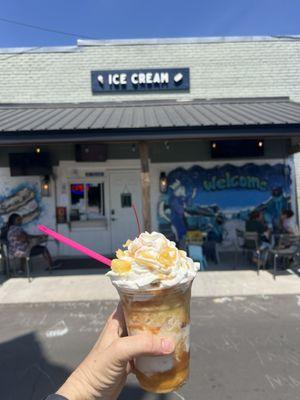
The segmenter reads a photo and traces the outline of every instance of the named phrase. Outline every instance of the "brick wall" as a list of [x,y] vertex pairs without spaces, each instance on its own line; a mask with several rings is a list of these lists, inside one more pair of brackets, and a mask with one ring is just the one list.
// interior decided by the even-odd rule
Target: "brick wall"
[[[114,43],[94,46],[82,45],[75,49],[64,52],[52,50],[45,52],[17,55],[0,53],[0,103],[19,102],[89,102],[144,99],[187,98],[253,97],[272,96],[289,96],[296,101],[300,101],[300,41],[293,39],[246,40],[203,41],[180,43],[165,43],[161,41],[157,44],[146,43],[122,45]],[[131,69],[154,67],[190,67],[191,81],[191,93],[156,93],[120,95],[93,95],[91,91],[90,71],[96,69]]]

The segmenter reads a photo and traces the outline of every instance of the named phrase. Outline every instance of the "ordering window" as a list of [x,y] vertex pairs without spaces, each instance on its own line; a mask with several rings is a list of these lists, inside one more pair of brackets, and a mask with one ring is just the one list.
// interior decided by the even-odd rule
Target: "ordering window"
[[85,182],[79,181],[70,183],[70,220],[75,221],[96,220],[105,218],[105,211],[104,188],[104,182]]

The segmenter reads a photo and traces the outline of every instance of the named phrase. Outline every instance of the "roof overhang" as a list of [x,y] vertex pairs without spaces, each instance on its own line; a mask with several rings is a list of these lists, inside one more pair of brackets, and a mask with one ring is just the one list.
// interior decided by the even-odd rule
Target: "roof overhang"
[[60,104],[28,104],[0,105],[0,144],[14,144],[42,142],[68,142],[119,141],[189,139],[231,138],[240,137],[246,138],[257,137],[291,137],[300,136],[300,104],[289,100],[289,98],[258,98],[253,99],[228,99],[181,101],[150,101],[108,103]]
[[37,132],[22,132],[2,133],[0,139],[0,145],[32,144],[39,143],[57,143],[104,142],[115,142],[138,141],[145,140],[153,142],[163,140],[172,140],[219,139],[228,139],[241,138],[245,139],[256,138],[275,138],[279,139],[295,137],[300,137],[300,124],[292,127],[283,126],[257,127],[245,127],[202,129],[181,129],[147,130],[109,131],[63,131],[56,131],[36,133]]

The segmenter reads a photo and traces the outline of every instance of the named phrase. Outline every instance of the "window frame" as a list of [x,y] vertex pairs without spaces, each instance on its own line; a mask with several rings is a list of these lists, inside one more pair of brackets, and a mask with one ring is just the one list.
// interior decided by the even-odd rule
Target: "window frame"
[[[106,200],[107,183],[105,177],[97,177],[93,178],[85,177],[74,178],[68,179],[68,188],[67,186],[68,193],[68,218],[70,221],[71,210],[74,209],[72,205],[71,192],[71,184],[84,184],[84,214],[85,216],[83,220],[86,221],[95,221],[100,220],[107,219],[107,198]],[[93,184],[102,185],[103,189],[101,190],[103,209],[103,213],[98,217],[100,218],[90,219],[88,217],[88,197],[87,184]]]

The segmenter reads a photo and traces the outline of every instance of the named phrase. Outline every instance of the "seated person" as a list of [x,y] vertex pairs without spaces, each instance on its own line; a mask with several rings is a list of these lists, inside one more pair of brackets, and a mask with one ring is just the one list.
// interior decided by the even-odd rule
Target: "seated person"
[[250,215],[250,219],[246,221],[246,225],[245,228],[247,232],[255,232],[258,234],[260,242],[265,242],[269,243],[270,239],[270,231],[264,222],[262,212],[261,212],[254,210]]
[[244,244],[245,248],[248,248],[253,250],[260,250],[260,261],[256,252],[253,256],[253,262],[258,265],[258,263],[260,267],[261,265],[266,266],[268,257],[268,250],[271,246],[270,240],[271,238],[271,232],[267,225],[266,225],[264,221],[262,212],[255,210],[250,214],[250,219],[246,223],[246,227],[245,225],[246,232],[255,232],[258,234],[259,244],[258,242],[259,248],[255,249],[253,241],[248,241],[246,240]]
[[21,227],[22,223],[22,218],[19,214],[13,213],[15,214],[11,214],[8,220],[6,228],[7,235],[8,253],[10,257],[24,258],[28,256],[41,255],[45,258],[49,268],[52,268],[54,265],[52,258],[46,246],[37,243],[47,239],[47,236],[43,235],[30,235]]
[[293,217],[294,217],[294,213],[291,209],[286,209],[281,212],[280,219],[280,229],[283,234],[297,235],[299,234],[299,230],[297,225]]

